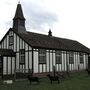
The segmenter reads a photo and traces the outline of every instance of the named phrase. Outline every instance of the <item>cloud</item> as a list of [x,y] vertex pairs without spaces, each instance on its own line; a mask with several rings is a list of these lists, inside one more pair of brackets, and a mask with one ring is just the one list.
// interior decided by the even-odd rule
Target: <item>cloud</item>
[[[24,15],[26,19],[26,26],[27,30],[33,29],[32,30],[45,32],[45,28],[51,28],[53,26],[54,22],[57,22],[58,20],[58,18],[56,14],[50,11],[45,7],[39,5],[39,1],[38,4],[34,2],[26,1],[21,3]],[[3,21],[5,25],[5,29],[7,30],[8,28],[12,27],[12,20],[14,16],[15,12],[14,10],[16,9],[16,6],[14,5],[17,5],[12,2],[3,1],[2,3],[5,3],[3,4],[8,6],[8,9],[12,8],[11,9],[9,13],[11,15],[6,15],[6,14],[8,11],[5,13],[5,20]],[[8,21],[7,19],[8,17]],[[14,7],[15,6],[15,9]]]
[[24,4],[24,8],[23,8],[25,12],[24,13],[26,18],[26,22],[28,29],[35,29],[40,30],[44,30],[44,28],[45,26],[50,27],[54,24],[53,23],[58,21],[58,18],[56,14],[52,12],[51,12],[44,8],[33,3],[29,3],[31,2],[27,3],[22,3]]

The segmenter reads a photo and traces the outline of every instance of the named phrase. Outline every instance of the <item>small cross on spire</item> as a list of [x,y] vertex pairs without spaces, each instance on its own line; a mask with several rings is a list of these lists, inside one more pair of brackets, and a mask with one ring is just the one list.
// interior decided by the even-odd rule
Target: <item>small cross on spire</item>
[[18,4],[20,4],[20,0],[18,2]]

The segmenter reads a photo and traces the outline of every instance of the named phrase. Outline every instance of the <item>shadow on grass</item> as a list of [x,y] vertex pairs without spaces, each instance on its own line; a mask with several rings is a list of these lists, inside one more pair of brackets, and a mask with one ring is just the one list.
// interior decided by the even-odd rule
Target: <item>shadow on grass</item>
[[57,81],[56,81],[51,84],[49,79],[47,78],[41,78],[40,80],[40,84],[35,83],[37,82],[32,82],[31,86],[30,83],[28,80],[16,81],[12,84],[8,85],[7,84],[1,85],[0,86],[0,90],[21,90],[19,89],[24,90],[90,90],[90,76],[87,75],[87,73],[78,73],[80,74],[76,73],[75,74],[71,74],[70,78],[68,78],[68,77],[61,81],[60,81],[59,85]]

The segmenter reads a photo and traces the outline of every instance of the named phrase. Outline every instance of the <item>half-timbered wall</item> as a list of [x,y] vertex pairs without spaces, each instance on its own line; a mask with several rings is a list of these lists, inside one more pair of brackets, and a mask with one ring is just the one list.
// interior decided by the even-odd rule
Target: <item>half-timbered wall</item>
[[[16,33],[13,32],[13,31],[10,31],[9,34],[4,38],[3,42],[1,43],[1,48],[4,48],[4,49],[13,49],[15,53],[16,52],[16,63],[15,63],[16,66],[15,67],[16,67],[16,70],[17,72],[28,72],[28,69],[32,69],[32,48],[21,38],[18,35],[16,35]],[[24,49],[25,50],[25,63],[24,64],[20,64],[20,49]],[[14,43],[12,45],[9,45],[9,36],[13,36],[13,41]],[[8,70],[7,69],[5,70],[5,68],[4,67],[6,67],[7,62],[8,61],[7,58],[5,58],[6,59],[4,63],[5,63],[4,67],[3,68],[4,68],[4,71],[3,72],[6,72],[6,70],[7,70],[8,73],[11,73],[9,72],[11,69],[9,68],[8,69],[10,69],[10,70]],[[11,67],[13,71],[13,67]],[[23,69],[23,70],[22,70]],[[4,73],[5,74],[5,73]]]
[[[11,30],[7,36],[6,36],[1,44],[1,48],[9,49],[13,49],[14,51],[15,53],[16,51],[16,64],[15,62],[16,71],[21,72],[26,72],[27,74],[28,70],[29,69],[33,69],[33,72],[36,73],[48,72],[52,72],[53,66],[55,66],[57,71],[67,71],[67,65],[69,70],[69,71],[76,70],[81,70],[86,69],[88,61],[88,55],[84,53],[83,52],[84,63],[80,64],[80,61],[79,52],[74,52],[74,64],[69,64],[69,52],[65,51],[61,51],[62,53],[62,64],[56,64],[56,57],[55,55],[56,51],[54,50],[46,50],[46,64],[40,64],[39,61],[39,57],[38,48],[36,49],[32,48],[21,38],[15,33],[12,31]],[[4,63],[5,63],[3,69],[4,67],[3,71],[4,70],[3,72],[11,73],[10,72],[12,68],[12,72],[13,70],[13,65],[9,67],[9,65],[7,68],[9,69],[6,69],[7,64],[8,60],[9,62],[10,60],[9,61],[6,57]],[[20,64],[20,49],[24,49],[25,51],[25,62],[24,64]],[[13,36],[13,42],[15,42],[11,45],[9,45],[9,36]]]
[[8,74],[6,75],[14,74],[15,66],[15,57],[10,57],[4,56],[3,59],[3,75],[5,75]]
[[72,64],[69,63],[69,52],[63,51],[62,52],[62,64],[56,64],[55,54],[55,50],[46,50],[46,64],[39,64],[39,60],[38,56],[39,58],[38,53],[38,49],[35,49],[34,52],[33,57],[34,55],[34,62],[33,60],[34,64],[34,73],[50,72],[54,71],[53,70],[53,66],[55,66],[57,71],[67,71],[67,65],[69,70],[69,71],[76,70],[85,70],[87,67],[88,55],[84,53],[83,54],[84,63],[80,63],[80,59],[79,52],[74,52],[74,63]]

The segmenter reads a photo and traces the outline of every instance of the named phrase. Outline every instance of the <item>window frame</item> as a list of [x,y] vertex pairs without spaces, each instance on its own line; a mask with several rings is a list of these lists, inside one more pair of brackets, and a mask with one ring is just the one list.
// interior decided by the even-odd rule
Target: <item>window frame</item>
[[[21,64],[25,64],[25,49],[21,49],[19,50],[20,56],[19,64],[20,63]],[[22,58],[23,58],[23,59],[22,60]]]
[[[39,58],[38,63],[41,64],[46,64],[46,50],[44,49],[39,49],[38,52],[38,56]],[[41,59],[42,59],[42,60],[41,61]]]
[[14,43],[14,38],[12,34],[10,37],[9,35],[9,46],[13,45]]
[[[56,50],[55,54],[56,64],[62,64],[62,51]],[[58,60],[58,58],[59,58],[59,59]]]
[[74,64],[74,52],[70,52],[69,55],[69,64]]
[[83,53],[79,53],[80,64],[84,64],[84,58]]

